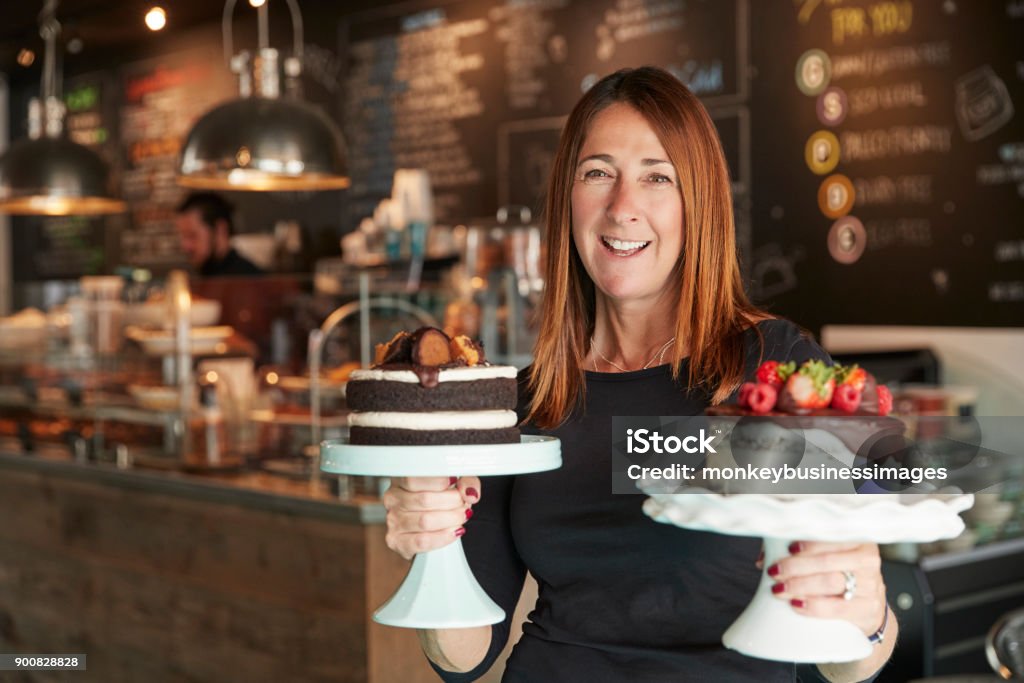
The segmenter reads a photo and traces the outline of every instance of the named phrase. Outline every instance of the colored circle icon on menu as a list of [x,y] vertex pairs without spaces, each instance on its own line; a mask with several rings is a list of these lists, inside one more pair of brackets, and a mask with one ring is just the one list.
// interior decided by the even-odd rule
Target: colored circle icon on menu
[[811,96],[819,95],[828,87],[831,76],[831,63],[827,54],[820,49],[811,49],[802,54],[797,63],[795,75],[798,88],[805,94]]
[[852,216],[844,216],[834,222],[830,229],[827,240],[829,252],[837,262],[848,265],[854,263],[860,259],[866,248],[867,237],[865,229],[861,221]]
[[830,86],[818,98],[816,106],[819,121],[825,126],[837,126],[844,121],[849,110],[848,99],[844,90],[836,86]]
[[819,130],[810,136],[805,146],[805,161],[814,174],[823,175],[832,171],[837,165],[840,159],[840,144],[835,135],[829,131]]
[[826,178],[822,183],[818,192],[818,201],[819,207],[824,215],[834,219],[846,215],[852,209],[855,198],[855,191],[852,183],[849,178],[841,174],[834,174]]

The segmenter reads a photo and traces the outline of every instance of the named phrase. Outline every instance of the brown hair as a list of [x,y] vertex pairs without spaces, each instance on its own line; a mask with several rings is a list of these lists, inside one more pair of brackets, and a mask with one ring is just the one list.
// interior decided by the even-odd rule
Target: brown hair
[[722,403],[743,380],[743,331],[759,318],[769,317],[751,304],[743,291],[737,255],[728,169],[715,126],[698,98],[671,74],[654,66],[620,70],[598,81],[575,105],[561,134],[550,177],[545,208],[547,234],[546,285],[541,306],[540,329],[529,380],[532,400],[527,420],[547,430],[563,422],[583,397],[585,382],[583,363],[595,323],[595,291],[571,236],[571,192],[580,151],[594,116],[612,103],[625,103],[637,110],[652,127],[677,172],[683,206],[683,250],[674,272],[679,281],[675,339],[670,359],[677,380],[683,355],[689,349],[689,387],[702,387],[710,393],[712,403]]

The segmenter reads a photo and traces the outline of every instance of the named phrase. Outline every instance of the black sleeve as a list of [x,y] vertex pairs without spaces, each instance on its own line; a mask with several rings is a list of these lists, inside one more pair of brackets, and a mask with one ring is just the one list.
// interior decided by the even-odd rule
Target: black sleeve
[[781,319],[766,320],[758,325],[757,330],[748,330],[745,336],[745,376],[752,381],[761,363],[768,360],[783,362],[793,361],[798,367],[807,360],[823,360],[831,366],[832,362],[828,353],[805,332],[791,322]]
[[489,670],[506,644],[509,636],[513,614],[524,584],[526,569],[515,547],[509,524],[509,504],[515,477],[501,477],[487,477],[482,480],[481,500],[473,507],[474,515],[465,527],[467,531],[462,540],[469,565],[482,588],[505,611],[505,620],[492,626],[490,646],[482,662],[471,671],[463,673],[448,672],[429,662],[445,683],[469,683],[476,680]]

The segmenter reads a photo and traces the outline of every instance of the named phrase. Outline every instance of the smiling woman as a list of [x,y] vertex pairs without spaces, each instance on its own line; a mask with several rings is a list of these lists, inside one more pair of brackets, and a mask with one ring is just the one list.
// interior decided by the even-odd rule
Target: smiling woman
[[[523,432],[555,436],[561,441],[562,468],[542,474],[488,478],[484,489],[477,477],[394,479],[383,500],[388,510],[388,546],[406,557],[462,539],[467,558],[483,589],[510,615],[528,570],[537,580],[540,595],[502,676],[503,683],[535,681],[659,683],[670,680],[788,682],[828,679],[854,681],[870,677],[891,653],[895,620],[888,620],[877,545],[796,544],[792,554],[766,570],[778,584],[772,595],[800,614],[850,621],[867,636],[889,628],[886,638],[863,660],[800,670],[792,663],[751,659],[725,649],[721,637],[759,585],[758,540],[653,525],[641,512],[641,496],[612,494],[613,416],[693,416],[729,398],[744,379],[754,379],[761,361],[829,360],[796,326],[757,310],[745,296],[738,269],[728,173],[716,130],[703,106],[681,82],[663,70],[646,67],[620,71],[603,78],[577,103],[562,132],[547,192],[546,219],[548,249],[540,331],[532,366],[520,373],[518,414]],[[423,649],[447,683],[475,681],[492,665],[508,639],[511,624],[509,618],[491,627],[422,630]],[[668,448],[714,448],[704,433],[698,443],[668,444]],[[856,579],[856,595],[843,588]]]

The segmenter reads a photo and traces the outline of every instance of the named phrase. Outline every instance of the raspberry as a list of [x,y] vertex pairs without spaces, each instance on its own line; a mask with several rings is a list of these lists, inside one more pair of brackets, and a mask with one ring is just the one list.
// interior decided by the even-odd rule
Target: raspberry
[[749,406],[752,411],[759,414],[766,414],[775,406],[778,393],[775,387],[769,384],[763,383],[758,383],[752,390],[748,398]]
[[831,403],[831,407],[838,410],[849,413],[855,412],[859,406],[861,401],[862,395],[852,384],[842,384],[835,389]]
[[877,389],[878,403],[878,412],[880,416],[886,416],[891,412],[893,405],[893,398],[890,390],[884,385],[878,385]]
[[749,407],[749,397],[756,385],[751,382],[745,382],[740,386],[737,403],[741,407]]

